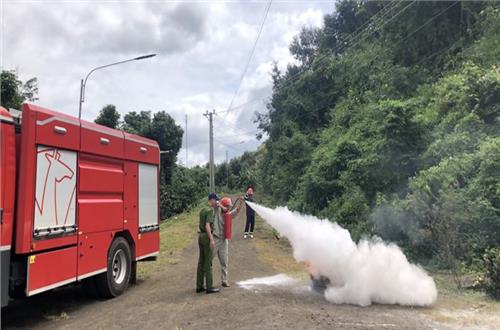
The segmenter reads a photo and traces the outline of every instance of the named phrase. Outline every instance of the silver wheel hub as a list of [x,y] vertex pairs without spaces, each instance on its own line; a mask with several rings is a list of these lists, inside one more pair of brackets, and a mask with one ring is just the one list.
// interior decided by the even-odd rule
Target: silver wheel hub
[[112,271],[114,282],[117,284],[122,284],[125,279],[126,274],[127,270],[127,266],[126,257],[124,252],[121,248],[115,252],[115,253],[113,257],[112,264]]

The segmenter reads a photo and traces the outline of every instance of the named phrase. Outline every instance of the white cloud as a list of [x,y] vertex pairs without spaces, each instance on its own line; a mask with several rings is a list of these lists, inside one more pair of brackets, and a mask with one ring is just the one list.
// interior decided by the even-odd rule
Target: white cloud
[[[92,68],[104,64],[153,52],[158,54],[156,58],[126,64],[94,72],[88,81],[83,119],[92,120],[104,104],[115,104],[122,114],[131,111],[150,110],[154,111],[167,110],[183,128],[186,113],[189,117],[189,165],[200,164],[208,160],[208,122],[201,114],[208,109],[226,110],[237,86],[243,69],[256,36],[266,3],[262,1],[242,2],[174,2],[148,1],[142,2],[52,1],[48,2],[3,0],[3,69],[17,69],[22,80],[35,76],[39,78],[39,104],[69,114],[77,115],[80,79]],[[274,1],[255,54],[234,105],[241,105],[252,99],[257,101],[215,118],[216,135],[228,144],[246,142],[228,148],[219,142],[216,146],[216,161],[224,161],[226,148],[232,158],[247,150],[255,150],[260,143],[254,139],[256,126],[253,122],[254,112],[263,110],[271,89],[270,71],[275,60],[283,71],[292,59],[287,46],[302,26],[321,26],[323,15],[333,9],[333,3],[307,1]],[[179,154],[179,161],[185,162],[184,148]]]

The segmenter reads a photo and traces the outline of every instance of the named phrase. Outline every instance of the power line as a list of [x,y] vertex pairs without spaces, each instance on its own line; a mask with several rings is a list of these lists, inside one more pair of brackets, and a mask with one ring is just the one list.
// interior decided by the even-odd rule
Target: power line
[[[398,46],[408,39],[427,25],[435,19],[454,6],[461,1],[457,0],[450,5],[433,16],[423,24],[420,26],[415,30],[404,38],[395,44],[395,46]],[[380,56],[380,54],[375,56],[371,59],[373,61],[372,62]]]
[[[388,20],[381,25],[381,26],[374,29],[368,35],[364,37],[360,37],[356,42],[349,45],[343,45],[338,49],[342,49],[348,46],[353,47],[370,35],[377,31],[400,15],[412,5],[417,1],[413,1],[400,10]],[[408,39],[427,25],[432,21],[458,3],[460,1],[456,1],[438,13],[433,16],[423,24],[416,29],[396,44],[394,45],[399,45]],[[287,84],[290,85],[302,75],[308,68],[304,69],[287,78],[287,80],[284,85],[280,85],[274,89],[274,91],[279,90],[278,91],[287,86]],[[265,98],[266,97],[260,97],[248,101],[242,104],[235,106],[228,110],[232,110],[246,106],[246,105],[254,103]],[[317,58],[315,62],[316,66],[317,65],[326,59],[330,55],[324,55]],[[443,49],[423,59],[420,63],[437,54],[443,51]],[[368,27],[361,32],[355,37],[351,38],[351,41],[356,39],[356,37],[361,35],[365,31],[367,31]],[[389,11],[396,7],[392,7],[379,18],[379,22]],[[381,55],[378,55],[371,59],[373,60]],[[450,48],[455,45],[453,45],[444,50],[444,51]]]
[[[282,89],[287,83],[290,84],[297,79],[306,71],[311,68],[305,68],[297,72],[291,76],[287,78],[284,85],[279,85],[275,88],[278,90]],[[402,13],[417,1],[412,1],[411,3],[403,8],[399,11],[393,16],[379,27],[370,32],[368,36],[374,33],[382,28],[391,21]],[[316,59],[316,65],[317,65],[331,56],[328,54],[326,54],[321,56]],[[361,36],[357,42],[351,45],[341,45],[337,51],[339,51],[343,49],[348,46],[350,47],[354,47],[362,41]],[[368,27],[358,34],[359,35],[368,30]]]
[[227,147],[232,149],[237,150],[236,146],[244,144],[250,141],[241,141],[237,143],[229,144],[226,143],[216,138],[214,138],[214,142],[215,141]]
[[445,52],[456,46],[458,43],[463,41],[461,38],[457,40],[453,43],[453,44],[449,46],[439,50],[435,52],[424,58],[415,64],[415,66],[417,66],[433,57],[437,55]]
[[[457,0],[449,6],[442,10],[438,13],[434,15],[428,20],[404,38],[398,42],[393,46],[394,48],[398,46],[415,34],[432,21],[455,5],[460,1],[458,0]],[[371,60],[372,62],[380,56],[380,52],[378,55],[374,56]],[[292,94],[292,99],[298,100],[299,101],[297,96]]]
[[[311,68],[307,67],[286,78],[285,84],[278,85],[273,91],[279,91],[284,88],[287,87],[300,78],[302,74]],[[339,46],[333,50],[333,53],[338,52],[348,46],[350,47],[358,44],[361,40],[360,36],[364,33],[368,32],[369,26],[365,26],[367,27],[361,31],[357,35],[346,38],[346,42],[354,41],[354,40],[358,39],[358,41],[352,45],[344,44]],[[383,17],[394,9],[400,3],[396,1],[394,5],[382,13],[380,17],[376,16],[384,10],[382,10],[370,18],[371,23],[375,24],[383,20]],[[267,97],[270,95],[266,96],[255,98],[236,106],[228,108],[228,110],[224,111],[220,111],[219,113],[229,112],[243,107],[249,104],[254,103]],[[413,1],[408,5],[407,5],[399,11],[381,26],[371,31],[369,35],[370,35],[379,30],[391,21],[402,13],[417,1]],[[318,65],[331,56],[329,54],[325,54],[320,56],[316,59],[314,64]],[[360,30],[358,28],[356,31]],[[367,23],[363,24],[366,25]]]
[[273,0],[269,0],[265,10],[265,13],[261,22],[257,35],[250,53],[250,55],[247,61],[239,81],[238,86],[232,98],[227,111],[230,111],[231,108],[235,99],[238,94],[242,84],[245,76],[248,70],[250,64],[253,57],[264,26]]
[[254,133],[258,133],[260,130],[257,129],[255,130],[245,132],[237,133],[239,134],[228,135],[216,136],[219,138],[227,138],[243,136],[249,135]]

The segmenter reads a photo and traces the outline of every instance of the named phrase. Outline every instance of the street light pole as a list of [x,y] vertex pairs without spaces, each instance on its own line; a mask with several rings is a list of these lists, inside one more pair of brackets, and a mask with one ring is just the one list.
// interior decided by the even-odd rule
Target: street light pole
[[87,81],[87,80],[92,73],[98,70],[112,66],[113,66],[133,61],[141,60],[150,58],[156,56],[156,54],[148,54],[150,55],[145,55],[130,59],[113,63],[97,67],[93,69],[86,75],[85,79],[81,79],[80,93],[79,104],[79,113],[78,118],[81,119],[82,107],[82,105],[85,100],[85,89]]

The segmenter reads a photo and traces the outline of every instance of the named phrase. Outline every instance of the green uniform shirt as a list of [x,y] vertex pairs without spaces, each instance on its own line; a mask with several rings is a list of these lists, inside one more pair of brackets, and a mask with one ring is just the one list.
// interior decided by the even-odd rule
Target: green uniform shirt
[[204,208],[200,211],[199,218],[199,233],[206,233],[206,229],[205,227],[206,223],[210,223],[210,225],[213,231],[213,228],[214,218],[213,211],[209,208]]

